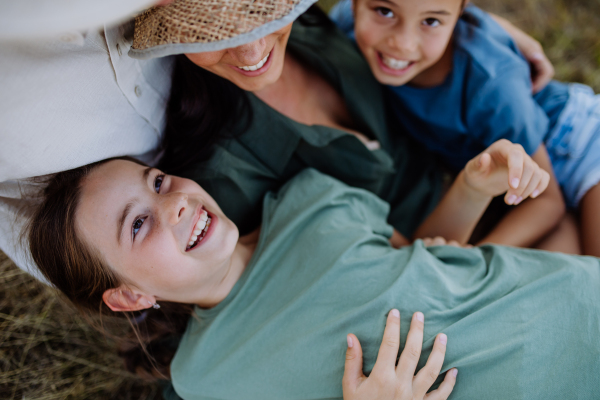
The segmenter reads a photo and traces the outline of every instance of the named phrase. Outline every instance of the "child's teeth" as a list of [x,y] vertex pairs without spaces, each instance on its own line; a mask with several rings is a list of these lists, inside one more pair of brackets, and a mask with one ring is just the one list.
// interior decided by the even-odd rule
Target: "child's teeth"
[[207,213],[205,212],[200,216],[200,220],[207,221],[208,217]]
[[386,65],[391,68],[394,69],[398,70],[406,68],[409,64],[410,63],[409,61],[401,60],[394,59],[386,56],[383,56],[383,60]]

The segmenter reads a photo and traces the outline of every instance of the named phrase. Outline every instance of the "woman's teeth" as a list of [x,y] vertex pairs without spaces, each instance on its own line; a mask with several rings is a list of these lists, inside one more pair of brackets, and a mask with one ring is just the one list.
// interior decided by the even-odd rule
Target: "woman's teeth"
[[399,70],[404,69],[408,67],[410,63],[410,61],[403,60],[399,60],[382,55],[382,59],[385,65],[392,69],[397,70]]
[[239,68],[246,71],[255,71],[261,68],[265,64],[267,60],[270,55],[270,51],[269,53],[266,57],[261,60],[258,64],[251,66],[247,66],[237,67]]
[[203,211],[196,225],[188,243],[187,249],[191,248],[198,244],[204,237],[209,228],[212,219],[208,215],[206,211]]

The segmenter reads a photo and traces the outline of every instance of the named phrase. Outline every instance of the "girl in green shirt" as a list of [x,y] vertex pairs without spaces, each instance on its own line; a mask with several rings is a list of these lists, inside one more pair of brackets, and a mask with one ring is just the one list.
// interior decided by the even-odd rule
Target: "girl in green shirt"
[[[596,389],[598,342],[595,337],[600,327],[600,270],[596,259],[492,246],[470,249],[439,247],[426,249],[420,241],[398,250],[389,245],[393,229],[386,221],[390,206],[368,191],[351,187],[311,169],[301,172],[278,192],[264,198],[261,230],[240,237],[236,226],[224,215],[216,203],[197,183],[128,161],[114,160],[55,175],[46,191],[46,195],[31,224],[29,234],[32,256],[47,278],[79,307],[94,311],[133,312],[148,311],[141,336],[157,340],[155,317],[173,318],[174,303],[195,306],[184,333],[169,370],[176,392],[185,399],[222,399],[341,398],[342,362],[347,345],[343,338],[351,330],[361,339],[366,372],[373,368],[387,310],[397,307],[403,315],[419,308],[429,319],[424,334],[424,358],[431,352],[437,333],[443,331],[452,343],[442,370],[458,367],[462,372],[453,394],[458,398],[549,398],[571,392],[580,397]],[[509,156],[516,147],[503,141],[471,161],[462,176],[469,189],[488,199],[507,188]],[[560,373],[553,369],[542,375],[539,367],[557,362],[562,366]]]

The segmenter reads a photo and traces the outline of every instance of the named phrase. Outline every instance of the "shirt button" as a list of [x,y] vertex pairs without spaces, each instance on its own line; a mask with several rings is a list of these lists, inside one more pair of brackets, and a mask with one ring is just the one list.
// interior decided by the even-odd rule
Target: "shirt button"
[[142,94],[142,90],[140,86],[135,86],[135,93],[137,97],[141,97]]
[[122,53],[120,45],[117,42],[116,47],[117,51],[119,56],[122,56]]

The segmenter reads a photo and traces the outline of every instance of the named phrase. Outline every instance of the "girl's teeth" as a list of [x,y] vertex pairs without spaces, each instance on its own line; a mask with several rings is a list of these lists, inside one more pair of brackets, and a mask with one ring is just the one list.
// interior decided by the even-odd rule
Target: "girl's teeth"
[[409,61],[401,60],[394,59],[386,56],[382,56],[383,60],[386,65],[392,69],[398,70],[405,69],[410,63]]
[[207,221],[208,217],[207,213],[205,212],[200,216],[200,220],[205,221]]
[[251,66],[247,66],[237,67],[239,68],[246,71],[255,71],[263,67],[263,66],[266,62],[270,54],[269,52],[266,57],[261,60],[258,64]]

